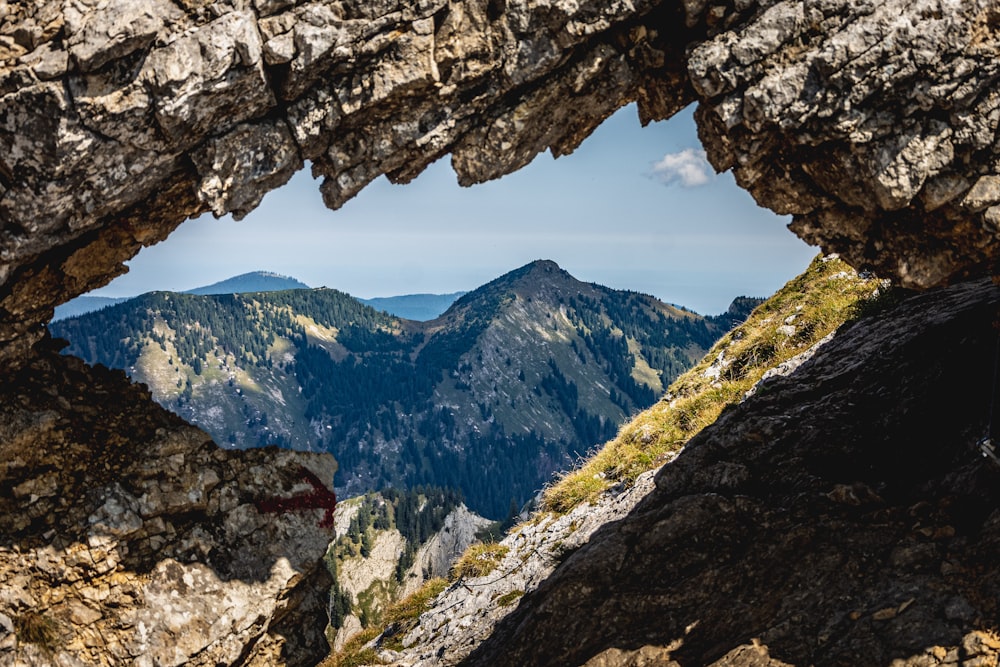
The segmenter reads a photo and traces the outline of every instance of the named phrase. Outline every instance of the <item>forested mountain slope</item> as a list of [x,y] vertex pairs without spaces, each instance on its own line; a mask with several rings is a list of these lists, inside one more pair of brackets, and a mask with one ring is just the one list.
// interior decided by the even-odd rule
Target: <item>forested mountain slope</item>
[[338,490],[351,495],[388,486],[438,485],[462,490],[470,509],[497,519],[532,496],[557,471],[565,469],[579,456],[613,436],[628,416],[654,403],[671,380],[697,360],[756,300],[738,300],[730,313],[709,319],[640,294],[579,282],[552,262],[537,260],[461,297],[443,316],[429,322],[412,322],[373,310],[340,291],[325,289],[203,296],[157,292],[100,311],[52,324],[53,334],[71,341],[68,351],[87,361],[125,369],[134,379],[148,384],[157,401],[207,430],[224,446],[245,447],[273,444],[302,450],[329,451],[339,459]]

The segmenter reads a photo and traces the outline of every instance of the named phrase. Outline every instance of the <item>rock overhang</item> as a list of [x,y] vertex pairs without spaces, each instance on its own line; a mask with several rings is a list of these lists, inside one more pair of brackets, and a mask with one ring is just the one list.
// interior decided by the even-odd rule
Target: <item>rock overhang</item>
[[699,134],[714,168],[729,169],[762,206],[794,216],[791,229],[806,240],[910,287],[928,287],[996,271],[1000,256],[1000,178],[996,172],[998,16],[991,2],[920,2],[628,0],[593,2],[502,0],[337,1],[231,0],[213,2],[8,2],[0,22],[0,357],[10,367],[21,364],[58,303],[108,282],[141,247],[163,240],[183,220],[203,213],[244,215],[309,160],[328,206],[336,209],[382,173],[402,184],[448,153],[461,184],[469,185],[515,171],[543,151],[568,154],[617,108],[637,101],[641,123],[666,118],[696,100]]

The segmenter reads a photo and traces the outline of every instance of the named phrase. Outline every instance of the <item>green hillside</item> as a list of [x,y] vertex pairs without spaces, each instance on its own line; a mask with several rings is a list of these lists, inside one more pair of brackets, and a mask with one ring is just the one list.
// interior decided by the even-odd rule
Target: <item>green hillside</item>
[[435,485],[461,490],[470,508],[486,517],[503,518],[511,505],[526,502],[556,472],[566,469],[596,445],[610,439],[629,416],[651,405],[677,376],[691,365],[757,301],[736,302],[732,313],[708,319],[641,294],[579,282],[552,262],[539,261],[518,269],[458,299],[444,315],[427,323],[404,320],[375,310],[336,290],[324,289],[204,296],[158,292],[51,326],[54,335],[71,341],[68,351],[90,362],[121,368],[151,389],[155,400],[207,430],[224,447],[252,447],[271,444],[298,449],[332,452],[339,462],[337,490],[350,496],[389,486]]

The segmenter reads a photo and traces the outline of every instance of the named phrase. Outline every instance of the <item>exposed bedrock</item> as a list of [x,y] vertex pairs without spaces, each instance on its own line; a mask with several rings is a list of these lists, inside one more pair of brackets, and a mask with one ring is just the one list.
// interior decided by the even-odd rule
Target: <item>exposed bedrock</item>
[[[223,451],[204,433],[154,403],[144,386],[130,384],[123,372],[91,367],[45,348],[11,382],[0,385],[0,665],[314,665],[326,654],[326,591],[332,582],[321,560],[333,535],[332,496],[317,492],[320,479],[331,482],[335,466],[331,456],[273,450]],[[326,503],[294,499],[314,496]]]
[[204,212],[244,214],[310,160],[328,206],[337,208],[380,174],[403,183],[449,152],[461,184],[477,183],[518,169],[546,148],[557,156],[571,152],[602,120],[623,105],[637,100],[641,122],[665,118],[698,98],[701,138],[716,169],[731,169],[762,205],[795,216],[792,228],[805,239],[910,286],[927,287],[994,271],[1000,257],[1000,178],[995,145],[998,119],[996,9],[991,1],[856,1],[497,0],[286,0],[8,1],[0,3],[0,357],[6,369],[23,363],[56,304],[109,281],[141,247],[164,239],[181,221]]
[[1000,288],[985,279],[925,292],[885,313],[849,324],[792,375],[767,380],[753,397],[726,412],[657,473],[655,489],[624,519],[605,524],[571,555],[461,664],[492,667],[585,665],[589,667],[728,665],[969,665],[997,663],[1000,577],[995,558],[1000,545],[1000,465],[981,455],[976,443],[997,425],[994,381]]

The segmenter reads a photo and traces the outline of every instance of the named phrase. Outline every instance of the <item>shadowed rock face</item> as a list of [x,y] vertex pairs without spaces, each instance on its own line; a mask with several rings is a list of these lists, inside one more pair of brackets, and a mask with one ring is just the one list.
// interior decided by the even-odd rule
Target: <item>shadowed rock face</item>
[[[25,642],[25,623],[59,641],[60,661],[123,663],[148,654],[161,664],[310,662],[322,653],[317,617],[323,511],[264,516],[256,503],[267,489],[285,496],[303,488],[295,454],[220,452],[198,431],[167,416],[126,380],[60,358],[41,341],[55,305],[111,280],[141,247],[160,241],[185,219],[206,212],[243,214],[310,160],[327,204],[336,209],[381,173],[403,183],[448,153],[461,183],[470,185],[518,169],[543,150],[566,155],[618,107],[636,100],[641,122],[668,117],[695,100],[701,138],[716,169],[730,168],[760,204],[793,216],[792,231],[904,285],[925,288],[998,271],[1000,199],[996,135],[1000,114],[997,9],[992,1],[704,0],[416,0],[150,0],[0,0],[0,487],[5,505],[0,545],[0,651],[44,662],[47,641]],[[990,380],[968,371],[993,351],[996,289],[985,285],[964,285],[915,300],[883,323],[853,326],[798,373],[728,414],[659,477],[659,490],[630,517],[610,526],[573,556],[470,661],[475,664],[639,664],[676,659],[682,662],[872,664],[900,657],[927,664],[997,658],[996,641],[976,631],[996,626],[997,475],[969,447],[983,433]]]
[[[154,404],[144,386],[130,385],[122,372],[88,367],[78,360],[45,350],[0,390],[0,664],[175,665],[260,664],[312,665],[325,655],[326,591],[331,581],[321,560],[334,531],[324,520],[326,510],[297,507],[288,498],[313,492],[307,471],[331,483],[335,464],[330,456],[268,450],[229,452],[217,448],[204,433]],[[50,628],[43,640],[25,629],[28,625]]]
[[625,519],[604,525],[510,615],[462,665],[585,665],[589,666],[750,664],[887,665],[898,659],[912,665],[995,664],[1000,646],[995,634],[1000,594],[996,555],[1000,542],[1000,467],[980,455],[975,443],[986,434],[991,417],[1000,289],[985,280],[937,290],[910,299],[883,315],[848,324],[793,375],[767,381],[753,397],[722,415],[657,474],[656,487]]
[[556,156],[571,152],[608,114],[636,100],[641,122],[667,117],[697,98],[701,137],[715,167],[732,170],[763,206],[794,215],[793,230],[808,240],[912,286],[926,287],[994,270],[999,255],[994,233],[1000,223],[1000,176],[995,175],[997,13],[990,2],[706,1],[431,0],[370,2],[357,0],[176,2],[24,2],[7,0],[0,15],[0,355],[6,368],[22,363],[55,304],[109,281],[141,247],[159,241],[186,218],[203,212],[244,214],[310,159],[328,205],[337,208],[380,174],[405,183],[448,152],[462,184],[476,183],[518,169],[546,148]]

